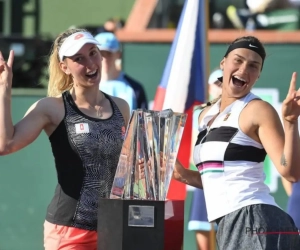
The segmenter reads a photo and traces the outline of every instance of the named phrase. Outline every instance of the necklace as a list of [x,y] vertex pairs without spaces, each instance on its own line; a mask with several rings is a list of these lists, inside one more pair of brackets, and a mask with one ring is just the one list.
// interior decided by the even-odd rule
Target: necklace
[[[94,108],[96,109],[96,116],[100,118],[104,117],[103,116],[102,107],[101,105],[96,105]],[[102,97],[99,103],[101,103],[103,101],[104,97],[103,93],[101,91]],[[91,107],[93,106],[88,105]],[[98,106],[98,108],[96,107]]]
[[98,110],[97,108],[97,114],[96,112],[97,116],[97,117],[102,118],[103,114],[102,110],[102,106],[99,106]]

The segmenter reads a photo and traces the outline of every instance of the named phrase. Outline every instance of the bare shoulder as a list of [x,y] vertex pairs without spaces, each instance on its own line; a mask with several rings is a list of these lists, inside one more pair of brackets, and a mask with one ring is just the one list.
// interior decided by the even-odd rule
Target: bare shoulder
[[26,113],[25,116],[31,113],[36,113],[39,115],[44,116],[48,119],[51,124],[57,124],[63,119],[65,111],[64,110],[64,106],[63,101],[61,96],[56,96],[58,97],[46,97],[39,100],[32,104],[31,106]]
[[116,104],[121,111],[126,111],[128,108],[128,113],[129,111],[129,106],[127,102],[123,99],[118,97],[112,96],[109,97],[116,103]]
[[60,96],[56,97],[46,97],[39,100],[32,104],[30,108],[29,107],[29,111],[35,109],[41,111],[46,114],[54,110],[63,106],[63,104],[62,97]]
[[248,103],[248,104],[245,108],[245,115],[246,115],[252,119],[254,123],[260,124],[263,121],[269,119],[277,119],[279,118],[278,113],[272,105],[267,102],[263,100],[257,99],[255,99]]
[[127,124],[129,120],[130,110],[128,103],[123,99],[118,97],[112,96],[109,97],[114,101],[121,112],[123,116],[123,117],[125,120],[125,124]]

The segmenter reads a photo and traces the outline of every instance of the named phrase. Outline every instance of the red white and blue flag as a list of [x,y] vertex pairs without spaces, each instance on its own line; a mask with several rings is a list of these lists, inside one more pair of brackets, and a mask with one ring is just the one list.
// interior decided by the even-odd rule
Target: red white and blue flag
[[[208,47],[207,44],[207,28],[208,24],[207,13],[207,0],[186,0],[183,8],[177,30],[163,74],[160,85],[158,87],[155,96],[153,110],[161,110],[170,108],[175,112],[187,113],[188,117],[181,142],[180,149],[178,153],[178,159],[184,166],[188,168],[190,164],[193,116],[193,112],[194,106],[202,103],[206,100],[207,60]],[[185,199],[186,190],[184,185],[176,181],[172,181],[168,194],[168,199],[175,200],[181,200]]]

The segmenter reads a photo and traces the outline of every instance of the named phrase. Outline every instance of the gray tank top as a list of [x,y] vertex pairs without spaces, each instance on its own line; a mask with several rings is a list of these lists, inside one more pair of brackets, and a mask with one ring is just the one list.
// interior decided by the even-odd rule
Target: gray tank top
[[62,121],[49,138],[54,156],[58,179],[58,183],[55,192],[54,196],[47,210],[46,220],[51,223],[79,228],[89,230],[97,230],[97,217],[98,201],[100,197],[109,197],[122,146],[125,133],[125,122],[122,114],[115,103],[109,96],[105,94],[106,98],[110,101],[113,112],[112,116],[107,119],[98,119],[87,116],[79,110],[69,92],[63,92],[63,98],[65,110],[65,115]]

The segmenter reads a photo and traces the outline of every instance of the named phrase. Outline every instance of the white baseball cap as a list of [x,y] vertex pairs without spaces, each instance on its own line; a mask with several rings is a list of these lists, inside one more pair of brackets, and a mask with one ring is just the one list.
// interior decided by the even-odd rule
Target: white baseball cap
[[66,38],[59,50],[59,57],[60,61],[63,61],[63,59],[66,55],[66,57],[75,55],[84,45],[89,43],[94,44],[98,46],[100,45],[98,41],[88,32],[77,32]]

